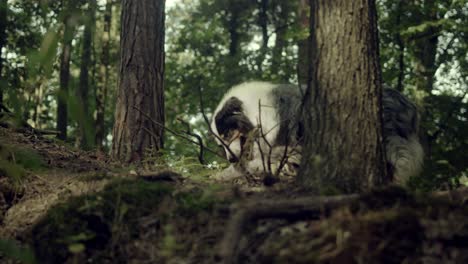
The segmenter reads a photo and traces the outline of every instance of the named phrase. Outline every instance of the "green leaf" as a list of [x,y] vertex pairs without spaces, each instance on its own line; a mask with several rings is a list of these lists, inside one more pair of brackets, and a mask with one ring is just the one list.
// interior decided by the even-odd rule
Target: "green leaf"
[[69,251],[72,253],[77,254],[82,252],[86,249],[84,244],[80,243],[74,243],[76,244],[72,244],[68,246]]

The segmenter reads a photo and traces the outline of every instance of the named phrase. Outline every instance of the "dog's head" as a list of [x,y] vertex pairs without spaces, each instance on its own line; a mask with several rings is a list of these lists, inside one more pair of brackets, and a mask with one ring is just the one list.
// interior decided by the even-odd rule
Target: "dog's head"
[[254,126],[245,114],[242,104],[242,101],[235,97],[231,97],[222,104],[214,114],[211,124],[212,130],[217,136],[216,140],[219,145],[223,147],[227,158],[230,162],[237,162],[242,154],[249,132],[253,130]]

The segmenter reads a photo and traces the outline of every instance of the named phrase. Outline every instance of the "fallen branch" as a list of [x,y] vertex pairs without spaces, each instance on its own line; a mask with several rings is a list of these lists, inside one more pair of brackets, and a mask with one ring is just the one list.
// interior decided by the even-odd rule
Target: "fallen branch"
[[11,129],[16,132],[21,133],[31,133],[41,135],[58,135],[59,133],[58,131],[52,130],[47,130],[37,129],[24,122],[21,125],[23,126],[16,126],[16,125],[9,122],[1,121],[0,122],[0,127]]
[[166,182],[180,182],[184,179],[183,178],[179,173],[173,171],[167,170],[163,170],[165,171],[155,172],[148,172],[138,173],[137,175],[142,179],[146,181],[153,182],[165,181]]

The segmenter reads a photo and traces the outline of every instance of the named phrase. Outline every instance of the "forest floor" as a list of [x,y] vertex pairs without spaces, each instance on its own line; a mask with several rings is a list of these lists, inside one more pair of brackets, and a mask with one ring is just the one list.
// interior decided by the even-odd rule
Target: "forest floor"
[[411,193],[399,187],[389,187],[364,194],[321,197],[309,196],[288,185],[272,188],[258,184],[248,185],[217,181],[207,176],[217,171],[208,172],[206,177],[194,177],[189,173],[178,173],[171,171],[154,171],[123,167],[109,161],[106,155],[78,150],[47,137],[28,132],[18,133],[10,129],[0,127],[0,263],[468,263],[468,193],[466,189],[428,194]]

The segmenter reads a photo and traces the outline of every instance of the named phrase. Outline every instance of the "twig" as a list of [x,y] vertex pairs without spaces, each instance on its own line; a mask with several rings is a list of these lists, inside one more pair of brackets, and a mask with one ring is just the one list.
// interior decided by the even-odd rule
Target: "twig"
[[199,92],[200,108],[203,118],[208,127],[210,134],[217,138],[218,140],[224,147],[229,153],[231,156],[237,159],[239,159],[239,157],[237,157],[225,142],[212,130],[209,120],[204,111],[204,105],[201,86],[200,84],[198,87]]
[[[163,125],[156,121],[147,114],[145,113],[135,106],[133,106],[135,109],[141,113],[152,122],[158,126],[162,127],[162,128],[176,136],[177,136],[186,140],[196,145],[198,145],[198,142],[195,141],[171,129]],[[211,153],[216,155],[224,159],[226,158],[215,151],[205,146],[204,145],[204,149]],[[158,137],[153,132],[148,129],[144,127],[143,128],[144,130],[152,136],[154,137]]]
[[[261,116],[262,116],[261,109],[261,100],[259,100],[258,105],[259,115],[258,119],[260,131],[260,134],[262,138],[266,143],[269,148],[268,157],[267,155],[268,174],[272,174],[271,164],[272,146],[268,140],[267,141],[266,136],[263,131],[262,119]],[[261,147],[259,144],[259,148],[261,149]]]
[[204,158],[204,149],[205,147],[203,143],[203,140],[200,135],[196,134],[191,132],[190,125],[189,123],[185,121],[180,118],[177,118],[177,120],[186,126],[186,132],[184,132],[188,135],[196,138],[198,142],[198,146],[200,147],[199,155],[198,158],[200,163],[204,165],[206,164],[206,162]]

